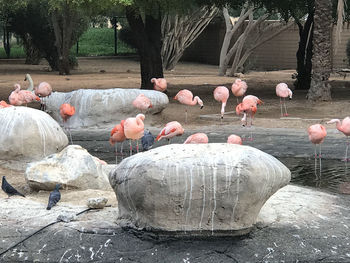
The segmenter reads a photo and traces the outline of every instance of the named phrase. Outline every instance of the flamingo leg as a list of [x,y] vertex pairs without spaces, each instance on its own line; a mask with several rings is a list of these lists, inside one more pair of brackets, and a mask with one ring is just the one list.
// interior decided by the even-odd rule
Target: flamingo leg
[[321,145],[320,143],[319,155],[319,159],[320,173],[319,178],[321,179],[322,168],[321,167],[321,158],[322,160],[321,151]]
[[120,153],[121,151],[121,157],[123,161],[123,155],[124,157],[123,150],[123,146],[124,142],[125,141],[121,142],[121,148]]
[[170,143],[170,139],[166,139],[168,140],[168,146]]
[[132,154],[132,143],[130,138],[129,140],[130,148],[130,152],[129,156],[133,155]]
[[287,117],[288,115],[286,105],[285,98],[283,98],[284,102],[283,102],[285,110],[285,115],[283,115]]
[[317,157],[316,144],[314,147],[315,155],[314,156],[315,170],[314,168],[316,180],[318,179],[317,170]]
[[186,106],[185,113],[185,123],[187,123],[188,115],[187,108]]
[[118,151],[117,148],[117,143],[115,143],[115,154],[116,164],[118,164],[118,160],[117,155]]
[[282,100],[280,96],[280,103],[281,113],[281,117],[283,117],[283,111],[282,104]]
[[137,140],[136,143],[136,150],[138,154],[139,151],[139,140]]
[[349,142],[350,144],[349,140],[349,136],[347,136],[346,139],[346,145],[345,158],[345,162],[348,162],[350,159],[348,159],[348,154]]
[[239,100],[238,97],[236,97],[237,101],[237,106],[239,104]]

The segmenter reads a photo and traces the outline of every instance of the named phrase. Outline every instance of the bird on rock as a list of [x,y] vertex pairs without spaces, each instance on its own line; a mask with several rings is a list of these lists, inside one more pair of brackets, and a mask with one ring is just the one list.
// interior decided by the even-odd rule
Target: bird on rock
[[[315,145],[315,173],[316,179],[318,178],[317,171],[317,157],[319,158],[320,168],[320,176],[318,177],[321,177],[321,145],[323,142],[327,134],[326,129],[323,125],[319,124],[313,124],[315,125],[311,125],[308,129],[309,140]],[[317,152],[316,145],[319,145],[319,155],[317,155]]]
[[45,98],[51,95],[52,91],[52,88],[50,84],[46,82],[40,82],[37,88],[36,86],[34,89],[35,94],[41,98],[41,102],[40,109],[41,110],[45,111],[46,109],[46,103]]
[[[281,117],[285,116],[286,118],[288,115],[286,106],[285,101],[285,100],[288,96],[290,100],[292,99],[292,95],[293,95],[292,91],[289,89],[287,84],[285,83],[278,83],[276,87],[276,94],[279,98],[280,96],[281,113]],[[282,104],[284,105],[285,113],[283,114]],[[282,97],[283,99],[283,104],[282,101]]]
[[139,94],[132,103],[134,107],[142,111],[147,111],[148,109],[153,107],[150,99],[143,94]]
[[208,136],[204,133],[196,133],[191,135],[185,140],[184,144],[207,144],[209,140],[208,141]]
[[242,145],[242,141],[241,137],[233,134],[229,136],[227,140],[227,143],[232,144],[238,144]]
[[142,146],[144,151],[146,151],[152,148],[152,147],[154,143],[155,139],[151,132],[149,130],[145,130],[144,132],[144,136],[141,139]]
[[165,78],[152,78],[151,80],[151,84],[152,82],[154,86],[154,90],[161,91],[161,92],[165,92],[167,88],[167,82]]
[[346,117],[341,121],[338,119],[333,119],[327,122],[327,124],[336,123],[336,128],[346,136],[346,148],[344,162],[350,161],[350,159],[348,159],[348,150],[350,142],[349,140],[350,132],[350,117]]
[[8,183],[4,175],[2,178],[2,189],[8,196],[9,197],[14,195],[18,195],[24,197],[26,196],[16,190],[15,188]]
[[219,86],[217,87],[216,87],[213,93],[214,95],[214,99],[222,103],[221,112],[221,118],[222,120],[225,112],[225,110],[226,104],[229,97],[229,90],[224,86]]
[[61,192],[60,194],[59,190],[61,186],[61,184],[56,184],[55,189],[50,193],[47,207],[47,210],[49,210],[59,202],[61,198]]
[[0,109],[3,108],[11,107],[14,105],[7,104],[7,102],[3,100],[1,100],[0,103]]
[[164,138],[164,139],[168,139],[169,144],[170,143],[170,139],[176,136],[181,136],[184,132],[184,130],[182,126],[179,122],[175,121],[174,121],[167,123],[163,129],[160,132],[156,138],[156,141],[158,141]]
[[246,82],[238,78],[238,80],[237,78],[233,84],[232,83],[231,90],[232,92],[237,99],[237,105],[239,102],[238,97],[243,97],[246,92],[248,87]]
[[[184,104],[188,106],[193,106],[197,104],[197,103],[199,104],[201,109],[204,107],[203,102],[198,96],[193,97],[193,96],[192,92],[186,89],[183,89],[178,92],[174,98],[174,99],[179,101],[182,104]],[[187,123],[187,108],[186,106],[185,113],[185,123]]]

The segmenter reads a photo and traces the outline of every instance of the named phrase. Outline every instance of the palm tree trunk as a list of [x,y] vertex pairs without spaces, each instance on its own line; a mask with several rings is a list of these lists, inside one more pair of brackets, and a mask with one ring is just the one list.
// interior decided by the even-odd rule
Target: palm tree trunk
[[312,69],[312,76],[310,88],[306,97],[310,100],[317,101],[326,101],[331,100],[331,87],[328,81],[330,75],[331,69],[331,52],[332,47],[331,43],[332,25],[332,4],[330,0],[315,0],[314,28],[313,39],[313,46]]

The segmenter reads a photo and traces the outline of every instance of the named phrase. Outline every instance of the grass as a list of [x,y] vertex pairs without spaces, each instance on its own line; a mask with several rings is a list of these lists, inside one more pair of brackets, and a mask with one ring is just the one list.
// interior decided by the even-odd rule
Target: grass
[[[114,28],[90,28],[79,38],[79,52],[76,56],[107,56],[114,55]],[[136,53],[136,50],[130,47],[126,44],[118,39],[117,46],[117,55],[124,54]],[[20,45],[15,44],[11,47],[10,58],[25,58],[25,53],[23,47]],[[0,59],[6,58],[6,56],[4,48],[0,48]],[[76,45],[72,47],[71,52],[76,55]]]

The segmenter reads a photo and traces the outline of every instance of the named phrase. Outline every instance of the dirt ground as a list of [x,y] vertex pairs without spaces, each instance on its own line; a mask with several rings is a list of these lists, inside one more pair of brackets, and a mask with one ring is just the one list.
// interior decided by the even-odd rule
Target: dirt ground
[[[293,81],[291,77],[295,70],[285,70],[281,71],[259,72],[250,72],[240,77],[248,83],[248,94],[256,95],[265,102],[259,107],[254,122],[254,126],[273,128],[293,128],[306,129],[309,125],[326,121],[332,118],[343,118],[350,115],[350,80],[348,76],[345,80],[341,76],[332,75],[331,79],[333,100],[329,102],[310,103],[306,99],[306,91],[294,91],[293,99],[287,102],[288,113],[290,117],[286,119],[280,119],[280,106],[279,99],[275,93],[275,85],[281,82],[285,82],[293,89]],[[79,59],[79,68],[75,70],[68,76],[61,76],[54,72],[50,72],[47,64],[33,65],[24,65],[22,60],[10,61],[0,60],[0,100],[8,101],[8,97],[12,90],[15,83],[19,83],[25,89],[29,84],[23,80],[26,73],[30,73],[35,85],[43,81],[49,82],[52,86],[54,91],[66,92],[79,89],[140,88],[140,76],[139,63],[134,59],[117,58],[109,59],[105,58],[93,59]],[[191,63],[180,63],[173,71],[165,72],[165,76],[168,82],[168,95],[170,99],[170,103],[167,108],[152,121],[152,125],[161,127],[167,122],[175,120],[183,123],[185,107],[172,99],[179,90],[185,88],[190,90],[204,101],[204,107],[201,111],[198,106],[189,108],[188,123],[184,125],[185,130],[201,126],[221,124],[222,125],[239,125],[239,118],[233,119],[233,121],[220,123],[218,119],[205,119],[198,117],[201,115],[220,114],[221,104],[213,99],[213,91],[217,85],[223,85],[230,88],[235,78],[217,76],[217,66]],[[0,166],[0,176],[8,174],[13,185],[25,193],[29,192],[24,180],[23,172],[4,169]],[[236,117],[234,110],[237,104],[236,100],[231,93],[226,109],[228,117]],[[39,192],[30,196],[35,199],[45,200],[48,196]],[[76,200],[83,200],[80,195],[85,193],[75,193]],[[110,191],[106,194],[112,198],[114,193]],[[5,195],[1,190],[0,197],[4,199]],[[38,107],[38,104],[34,104],[30,107]],[[99,193],[94,192],[94,197]]]
[[[350,76],[344,80],[341,76],[332,75],[331,80],[333,101],[329,102],[310,103],[306,99],[306,91],[294,91],[293,99],[287,102],[289,118],[285,120],[280,119],[280,106],[279,99],[275,93],[275,86],[280,82],[286,82],[293,90],[293,81],[291,77],[295,70],[285,70],[281,71],[259,72],[250,72],[240,77],[248,83],[248,94],[256,95],[265,102],[259,108],[253,125],[257,126],[274,128],[287,127],[306,129],[310,124],[327,120],[331,118],[343,118],[350,115]],[[89,59],[85,58],[79,60],[79,68],[72,71],[72,75],[62,77],[55,72],[49,72],[48,64],[35,65],[24,65],[22,60],[13,61],[0,60],[0,100],[7,100],[10,93],[13,89],[14,83],[18,83],[23,87],[27,87],[28,83],[24,81],[24,74],[30,73],[36,86],[40,81],[48,81],[52,86],[54,91],[60,91],[64,92],[79,89],[140,88],[140,76],[139,63],[134,59],[117,58],[107,59]],[[165,72],[165,76],[168,82],[168,95],[170,99],[170,104],[156,120],[155,125],[160,126],[171,120],[177,120],[183,123],[185,106],[172,99],[179,90],[185,88],[190,90],[204,101],[204,107],[201,111],[198,106],[189,108],[189,120],[185,128],[207,125],[217,124],[217,120],[211,121],[198,116],[220,113],[221,104],[213,99],[213,91],[217,85],[223,85],[230,88],[235,78],[217,76],[217,66],[191,63],[180,63],[175,70]],[[226,109],[229,117],[235,117],[234,110],[237,104],[235,97],[231,93]],[[39,105],[34,103],[31,107],[36,107]],[[235,124],[226,121],[225,124]],[[236,124],[240,122],[237,118]]]

